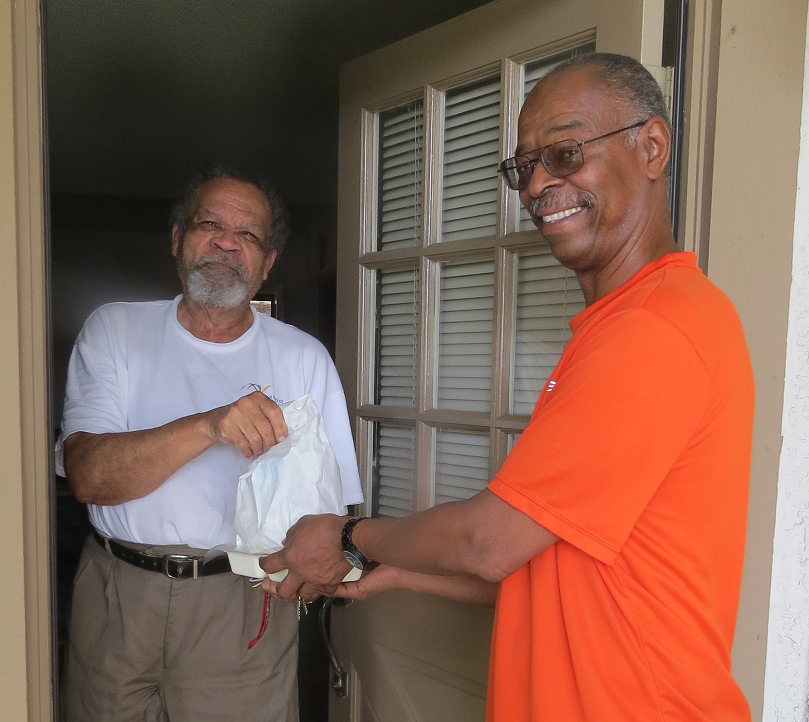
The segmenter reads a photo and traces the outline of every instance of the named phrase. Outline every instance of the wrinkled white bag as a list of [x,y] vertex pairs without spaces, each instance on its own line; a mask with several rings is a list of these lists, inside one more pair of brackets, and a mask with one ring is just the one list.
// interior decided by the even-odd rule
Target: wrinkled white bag
[[327,437],[322,417],[315,403],[308,394],[293,401],[280,405],[288,428],[288,436],[284,441],[274,446],[253,462],[238,483],[235,523],[238,551],[255,554],[266,554],[280,549],[288,529],[304,515],[328,513],[344,516],[348,511],[343,503],[343,491],[338,463]]
[[[305,515],[329,513],[344,516],[348,511],[343,502],[343,491],[338,463],[327,437],[321,413],[308,394],[291,402],[280,404],[288,430],[288,437],[256,459],[238,481],[235,520],[237,542],[235,550],[226,549],[233,573],[256,578],[267,576],[259,564],[260,557],[281,549],[288,529]],[[268,575],[275,581],[281,581],[288,573],[284,570]],[[354,580],[360,576],[359,570],[352,569],[343,581]]]

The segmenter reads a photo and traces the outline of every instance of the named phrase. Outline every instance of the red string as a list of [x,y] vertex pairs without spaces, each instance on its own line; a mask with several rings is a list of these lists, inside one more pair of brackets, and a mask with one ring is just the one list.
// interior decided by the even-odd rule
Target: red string
[[261,638],[267,629],[270,604],[270,594],[265,590],[264,595],[261,624],[257,635],[248,645],[248,650],[252,649]]

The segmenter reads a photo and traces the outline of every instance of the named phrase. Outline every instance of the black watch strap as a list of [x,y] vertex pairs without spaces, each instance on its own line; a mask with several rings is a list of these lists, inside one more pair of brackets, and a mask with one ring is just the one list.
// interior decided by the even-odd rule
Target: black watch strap
[[[361,566],[357,567],[363,569],[368,565],[370,560],[353,544],[352,537],[353,530],[356,524],[368,517],[350,517],[343,527],[341,535],[341,544],[343,553],[352,556]],[[349,559],[354,566],[354,562]]]

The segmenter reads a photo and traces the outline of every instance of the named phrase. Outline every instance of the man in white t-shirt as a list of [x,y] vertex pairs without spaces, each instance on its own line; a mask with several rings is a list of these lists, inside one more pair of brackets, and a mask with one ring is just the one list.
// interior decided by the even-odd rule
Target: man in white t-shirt
[[319,407],[340,468],[345,504],[360,503],[362,497],[343,391],[333,363],[323,346],[307,334],[253,310],[250,302],[281,252],[286,236],[285,210],[274,191],[236,171],[215,167],[193,180],[173,216],[172,245],[183,293],[172,301],[108,304],[92,314],[82,330],[70,360],[62,432],[57,445],[57,470],[66,476],[77,499],[87,504],[94,532],[84,546],[75,581],[64,691],[66,720],[101,722],[200,722],[229,719],[290,722],[296,720],[297,617],[294,605],[274,601],[265,609],[262,589],[229,572],[224,556],[202,565],[206,550],[235,541],[234,516],[237,480],[252,460],[286,437],[287,430],[278,404],[309,393]]

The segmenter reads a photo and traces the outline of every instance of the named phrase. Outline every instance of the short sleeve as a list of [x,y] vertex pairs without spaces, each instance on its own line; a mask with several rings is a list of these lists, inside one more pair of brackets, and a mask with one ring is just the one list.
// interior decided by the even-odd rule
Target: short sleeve
[[343,388],[337,371],[327,351],[318,343],[318,354],[314,366],[307,375],[307,392],[311,395],[321,412],[327,436],[335,454],[340,470],[345,505],[359,504],[363,502],[363,497],[352,433]]
[[709,377],[702,360],[687,337],[669,321],[644,308],[636,308],[603,320],[578,343],[575,335],[542,397],[532,420],[488,489],[564,540],[600,561],[612,563],[643,510],[690,440],[707,407]]
[[128,431],[125,409],[125,386],[126,366],[117,339],[111,335],[111,328],[103,308],[92,314],[85,324],[72,350],[68,371],[61,433],[56,445],[56,472],[64,476],[63,455],[63,441],[74,432],[104,433]]

